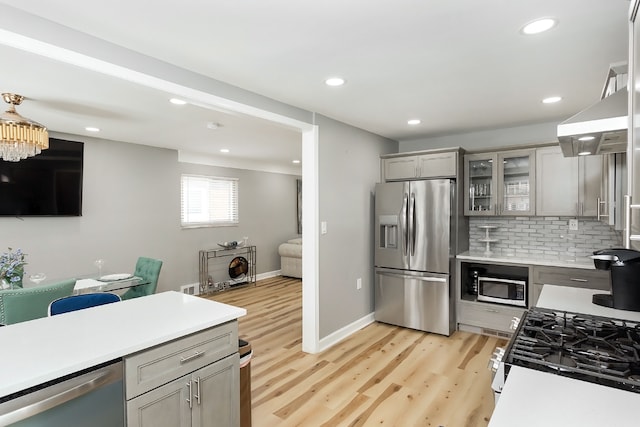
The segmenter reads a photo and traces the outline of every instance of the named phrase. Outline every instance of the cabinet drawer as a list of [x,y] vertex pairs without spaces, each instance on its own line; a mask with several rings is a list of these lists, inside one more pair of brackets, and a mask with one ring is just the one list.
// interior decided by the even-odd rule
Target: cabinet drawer
[[546,284],[551,285],[566,286],[593,289],[610,290],[610,285],[609,272],[604,270],[592,270],[572,268],[556,267],[533,267],[533,283],[544,285]]
[[513,317],[521,317],[525,308],[505,307],[493,304],[471,303],[460,302],[458,306],[458,323],[483,328],[487,328],[507,332],[511,332],[510,327]]
[[238,351],[238,342],[237,321],[232,321],[219,326],[178,339],[129,356],[124,359],[125,365],[126,399],[128,400],[134,397],[227,356]]

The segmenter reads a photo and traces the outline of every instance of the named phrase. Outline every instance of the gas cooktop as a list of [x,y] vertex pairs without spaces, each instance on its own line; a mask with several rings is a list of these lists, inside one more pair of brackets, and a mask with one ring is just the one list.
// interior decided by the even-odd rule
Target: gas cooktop
[[582,314],[537,308],[533,308],[524,314],[505,352],[505,376],[511,366],[520,366],[556,374],[640,393],[640,323]]

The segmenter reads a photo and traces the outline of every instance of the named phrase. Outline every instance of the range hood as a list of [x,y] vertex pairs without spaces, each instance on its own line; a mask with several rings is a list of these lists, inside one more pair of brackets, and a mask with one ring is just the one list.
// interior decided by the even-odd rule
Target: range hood
[[564,157],[571,157],[579,155],[616,153],[626,152],[627,146],[628,112],[628,92],[626,88],[627,72],[625,63],[619,63],[612,66],[600,101],[568,119],[557,126],[557,135]]
[[616,92],[559,124],[557,128],[557,135],[564,157],[571,157],[576,156],[580,153],[599,154],[625,152],[627,147],[628,111],[628,94],[626,89]]

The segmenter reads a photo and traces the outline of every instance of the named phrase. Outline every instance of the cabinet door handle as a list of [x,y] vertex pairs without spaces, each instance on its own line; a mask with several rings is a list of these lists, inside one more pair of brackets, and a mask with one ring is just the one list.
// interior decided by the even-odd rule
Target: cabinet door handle
[[571,281],[584,283],[588,282],[588,279],[574,278],[570,278],[569,280]]
[[205,353],[203,352],[195,351],[195,353],[189,356],[180,358],[180,363],[182,364],[190,361],[197,358],[204,356]]
[[187,385],[188,391],[188,396],[186,400],[188,402],[190,410],[191,408],[192,410],[192,385],[190,380],[186,385]]
[[194,395],[194,396],[197,400],[198,405],[202,404],[201,403],[200,398],[200,377],[197,377],[194,381],[196,385],[196,391]]
[[[601,218],[607,218],[611,215],[607,214],[601,213],[601,208],[600,210],[601,205],[605,205],[605,208],[607,207],[607,202],[598,197],[597,200],[597,220],[601,222]],[[604,211],[608,211],[608,209],[604,209],[606,210]]]

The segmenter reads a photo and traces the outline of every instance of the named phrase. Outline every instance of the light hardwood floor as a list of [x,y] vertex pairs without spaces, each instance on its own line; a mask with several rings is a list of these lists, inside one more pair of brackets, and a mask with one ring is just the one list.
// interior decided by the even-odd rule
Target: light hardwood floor
[[301,280],[278,277],[260,281],[254,286],[231,290],[206,297],[214,300],[246,308],[248,314],[239,321],[240,337],[250,342],[254,353],[251,363],[252,379],[252,415],[254,427],[275,426],[435,426],[458,427],[487,426],[494,405],[487,364],[494,347],[506,344],[504,340],[457,331],[450,338],[374,322],[326,351],[313,355],[301,352]]

